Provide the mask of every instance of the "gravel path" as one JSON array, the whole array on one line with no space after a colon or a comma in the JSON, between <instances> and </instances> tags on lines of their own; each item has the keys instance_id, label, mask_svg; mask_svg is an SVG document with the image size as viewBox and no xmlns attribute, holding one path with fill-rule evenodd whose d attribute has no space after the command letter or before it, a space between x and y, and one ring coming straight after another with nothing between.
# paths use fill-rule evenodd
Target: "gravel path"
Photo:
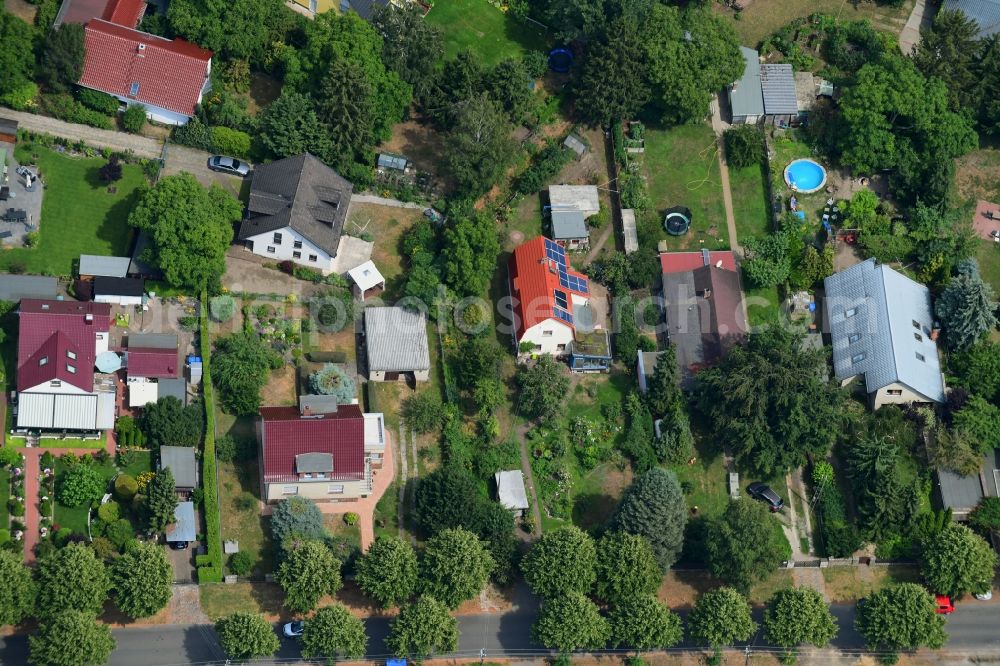
<instances>
[{"instance_id":1,"label":"gravel path","mask_svg":"<svg viewBox=\"0 0 1000 666\"><path fill-rule=\"evenodd\" d=\"M118 151L130 150L138 156L146 158L159 158L161 151L161 142L153 139L121 132L100 129L78 124L70 123L47 117L0 107L0 115L17 121L21 129L48 134L76 141L81 140L90 146L107 148Z\"/></svg>"}]
</instances>

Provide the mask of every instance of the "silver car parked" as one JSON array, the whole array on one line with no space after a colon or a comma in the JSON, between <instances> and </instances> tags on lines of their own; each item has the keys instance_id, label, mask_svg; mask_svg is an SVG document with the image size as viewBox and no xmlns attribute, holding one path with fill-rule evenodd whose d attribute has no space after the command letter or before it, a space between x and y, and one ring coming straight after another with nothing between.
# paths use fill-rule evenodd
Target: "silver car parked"
<instances>
[{"instance_id":1,"label":"silver car parked","mask_svg":"<svg viewBox=\"0 0 1000 666\"><path fill-rule=\"evenodd\" d=\"M232 157L215 155L209 158L208 163L208 169L241 177L247 176L251 170L251 164L238 160Z\"/></svg>"}]
</instances>

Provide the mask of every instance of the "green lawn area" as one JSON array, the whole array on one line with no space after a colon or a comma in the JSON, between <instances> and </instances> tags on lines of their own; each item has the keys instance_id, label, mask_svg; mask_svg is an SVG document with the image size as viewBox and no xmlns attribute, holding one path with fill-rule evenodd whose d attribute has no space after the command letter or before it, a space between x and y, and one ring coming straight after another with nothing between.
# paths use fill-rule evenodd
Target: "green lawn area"
<instances>
[{"instance_id":1,"label":"green lawn area","mask_svg":"<svg viewBox=\"0 0 1000 666\"><path fill-rule=\"evenodd\" d=\"M770 207L764 185L764 175L760 166L752 166L741 168L730 168L729 172L731 193L738 241L748 237L761 237L769 234L772 230Z\"/></svg>"},{"instance_id":2,"label":"green lawn area","mask_svg":"<svg viewBox=\"0 0 1000 666\"><path fill-rule=\"evenodd\" d=\"M57 501L55 505L54 523L61 528L67 527L78 533L87 534L87 522L88 506L76 507L65 507ZM147 451L137 451L133 462L120 470L134 477L142 472L151 470L151 453ZM96 467L109 482L119 471L112 459L102 464L96 464ZM57 458L55 465L56 481L56 487L58 488L59 478L67 470L64 462Z\"/></svg>"},{"instance_id":3,"label":"green lawn area","mask_svg":"<svg viewBox=\"0 0 1000 666\"><path fill-rule=\"evenodd\" d=\"M242 463L228 463L220 461L218 465L222 536L224 540L234 540L239 542L241 551L250 553L255 563L255 575L262 575L274 571L276 552L270 537L269 517L260 515L259 467L256 460Z\"/></svg>"},{"instance_id":4,"label":"green lawn area","mask_svg":"<svg viewBox=\"0 0 1000 666\"><path fill-rule=\"evenodd\" d=\"M697 249L704 247L710 249L725 249L729 247L729 241L719 173L719 165L714 133L709 125L702 123L662 129L647 126L645 136L645 151L642 157L650 196L653 202L652 209L644 213L640 233L656 233L658 239L666 239L670 250ZM690 208L693 216L691 230L682 237L667 236L662 224L665 209L678 205Z\"/></svg>"},{"instance_id":5,"label":"green lawn area","mask_svg":"<svg viewBox=\"0 0 1000 666\"><path fill-rule=\"evenodd\" d=\"M14 248L0 252L0 270L8 270L12 265L21 264L27 273L44 273L70 276L73 262L82 253L102 255L123 255L127 252L131 232L126 218L138 199L137 189L147 181L140 167L135 165L123 165L123 178L115 184L118 192L109 194L105 185L99 181L98 170L106 161L100 158L72 158L38 146L30 148L23 144L16 147L16 158L23 163L31 163L33 154L37 154L37 163L46 184L39 227L40 239L36 248Z\"/></svg>"},{"instance_id":6,"label":"green lawn area","mask_svg":"<svg viewBox=\"0 0 1000 666\"><path fill-rule=\"evenodd\" d=\"M752 326L758 326L772 320L780 314L780 298L777 286L758 288L745 288L745 296L747 307L748 323Z\"/></svg>"},{"instance_id":7,"label":"green lawn area","mask_svg":"<svg viewBox=\"0 0 1000 666\"><path fill-rule=\"evenodd\" d=\"M994 290L1000 293L1000 244L991 241L983 240L976 241L976 257L979 263L982 277L993 286Z\"/></svg>"},{"instance_id":8,"label":"green lawn area","mask_svg":"<svg viewBox=\"0 0 1000 666\"><path fill-rule=\"evenodd\" d=\"M530 50L545 50L546 41L543 31L535 25L517 20L501 11L484 0L439 0L426 17L427 22L440 28L443 33L446 58L451 58L463 50L470 50L475 54L478 62L485 66L492 66L506 58L520 58Z\"/></svg>"}]
</instances>

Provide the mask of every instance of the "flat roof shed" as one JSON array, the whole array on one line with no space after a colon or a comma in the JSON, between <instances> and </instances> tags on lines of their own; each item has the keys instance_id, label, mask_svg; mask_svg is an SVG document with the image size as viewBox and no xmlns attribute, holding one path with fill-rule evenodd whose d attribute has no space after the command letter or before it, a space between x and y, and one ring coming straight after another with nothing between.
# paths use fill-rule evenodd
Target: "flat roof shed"
<instances>
[{"instance_id":1,"label":"flat roof shed","mask_svg":"<svg viewBox=\"0 0 1000 666\"><path fill-rule=\"evenodd\" d=\"M1 274L0 279L0 301L6 301L15 302L24 299L55 299L58 294L58 280L54 277Z\"/></svg>"},{"instance_id":2,"label":"flat roof shed","mask_svg":"<svg viewBox=\"0 0 1000 666\"><path fill-rule=\"evenodd\" d=\"M505 508L514 511L522 511L529 508L522 474L521 470L509 470L495 472L495 479L498 490L498 502Z\"/></svg>"},{"instance_id":3,"label":"flat roof shed","mask_svg":"<svg viewBox=\"0 0 1000 666\"><path fill-rule=\"evenodd\" d=\"M577 210L583 212L585 218L600 212L600 205L597 187L592 185L551 185L549 189L549 199L552 210Z\"/></svg>"},{"instance_id":4,"label":"flat roof shed","mask_svg":"<svg viewBox=\"0 0 1000 666\"><path fill-rule=\"evenodd\" d=\"M114 278L125 278L128 272L129 265L131 261L129 257L121 257L81 254L79 261L79 275L82 277L95 277L100 276Z\"/></svg>"},{"instance_id":5,"label":"flat roof shed","mask_svg":"<svg viewBox=\"0 0 1000 666\"><path fill-rule=\"evenodd\" d=\"M170 469L174 477L176 487L181 490L189 490L198 486L197 463L193 447L160 446L160 469Z\"/></svg>"},{"instance_id":6,"label":"flat roof shed","mask_svg":"<svg viewBox=\"0 0 1000 666\"><path fill-rule=\"evenodd\" d=\"M409 372L429 370L430 363L425 314L412 312L399 307L371 307L365 309L364 319L365 327L365 343L367 348L368 368L370 372Z\"/></svg>"},{"instance_id":7,"label":"flat roof shed","mask_svg":"<svg viewBox=\"0 0 1000 666\"><path fill-rule=\"evenodd\" d=\"M552 228L552 239L559 240L589 238L589 234L583 212L578 210L559 210L553 209L551 214Z\"/></svg>"},{"instance_id":8,"label":"flat roof shed","mask_svg":"<svg viewBox=\"0 0 1000 666\"><path fill-rule=\"evenodd\" d=\"M179 502L175 510L174 522L169 525L166 530L166 542L192 542L196 540L196 526L194 504L190 501L185 502Z\"/></svg>"}]
</instances>

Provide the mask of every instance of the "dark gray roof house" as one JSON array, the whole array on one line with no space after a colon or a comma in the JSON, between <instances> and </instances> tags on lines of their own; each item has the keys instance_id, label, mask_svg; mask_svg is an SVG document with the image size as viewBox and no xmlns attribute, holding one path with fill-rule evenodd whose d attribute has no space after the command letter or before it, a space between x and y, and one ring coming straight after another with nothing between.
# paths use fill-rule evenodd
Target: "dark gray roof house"
<instances>
[{"instance_id":1,"label":"dark gray roof house","mask_svg":"<svg viewBox=\"0 0 1000 666\"><path fill-rule=\"evenodd\" d=\"M765 116L789 116L798 114L798 107L793 69L790 64L782 63L778 64L764 64L760 66L760 77L764 108Z\"/></svg>"},{"instance_id":2,"label":"dark gray roof house","mask_svg":"<svg viewBox=\"0 0 1000 666\"><path fill-rule=\"evenodd\" d=\"M391 4L390 0L341 0L341 11L345 12L349 10L353 10L360 16L367 21L371 21L374 17L376 10L380 8L388 6Z\"/></svg>"},{"instance_id":3,"label":"dark gray roof house","mask_svg":"<svg viewBox=\"0 0 1000 666\"><path fill-rule=\"evenodd\" d=\"M312 155L306 153L256 167L253 174L247 211L238 235L239 240L246 240L258 235L277 231L289 227L332 256L336 255L352 193L352 184Z\"/></svg>"},{"instance_id":4,"label":"dark gray roof house","mask_svg":"<svg viewBox=\"0 0 1000 666\"><path fill-rule=\"evenodd\" d=\"M6 301L15 302L24 299L55 299L59 292L57 278L53 277L22 275L0 274L0 301Z\"/></svg>"},{"instance_id":5,"label":"dark gray roof house","mask_svg":"<svg viewBox=\"0 0 1000 666\"><path fill-rule=\"evenodd\" d=\"M969 18L975 21L979 27L978 38L985 38L1000 32L1000 0L944 0L943 10L957 10L962 12Z\"/></svg>"},{"instance_id":6,"label":"dark gray roof house","mask_svg":"<svg viewBox=\"0 0 1000 666\"><path fill-rule=\"evenodd\" d=\"M178 349L178 338L176 334L136 333L132 333L128 338L128 345L130 348L163 349Z\"/></svg>"},{"instance_id":7,"label":"dark gray roof house","mask_svg":"<svg viewBox=\"0 0 1000 666\"><path fill-rule=\"evenodd\" d=\"M198 486L198 469L194 449L190 447L160 446L160 469L170 469L174 477L176 488L183 491L189 491Z\"/></svg>"},{"instance_id":8,"label":"dark gray roof house","mask_svg":"<svg viewBox=\"0 0 1000 666\"><path fill-rule=\"evenodd\" d=\"M942 508L950 509L955 520L964 520L984 497L1000 497L1000 450L995 449L984 455L983 465L977 474L962 476L950 471L938 469L936 473L938 481L937 492Z\"/></svg>"},{"instance_id":9,"label":"dark gray roof house","mask_svg":"<svg viewBox=\"0 0 1000 666\"><path fill-rule=\"evenodd\" d=\"M729 97L733 123L755 123L763 119L790 118L798 115L798 110L794 73L791 64L761 64L758 51L740 46L745 62L745 67L742 77L730 86Z\"/></svg>"}]
</instances>

